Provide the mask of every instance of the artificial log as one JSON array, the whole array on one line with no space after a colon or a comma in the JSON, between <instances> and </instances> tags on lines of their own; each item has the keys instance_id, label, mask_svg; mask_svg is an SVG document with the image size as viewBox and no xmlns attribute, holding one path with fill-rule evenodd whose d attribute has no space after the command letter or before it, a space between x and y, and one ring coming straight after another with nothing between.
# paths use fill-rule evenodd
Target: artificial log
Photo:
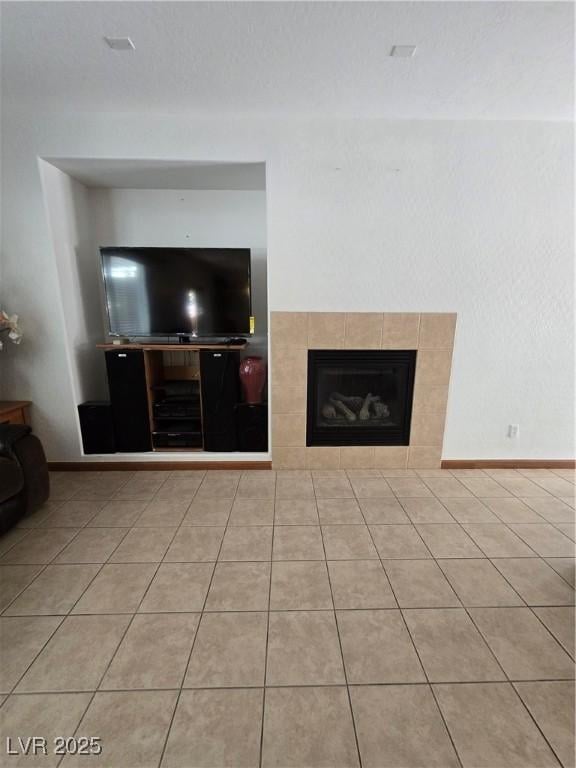
<instances>
[{"instance_id":1,"label":"artificial log","mask_svg":"<svg viewBox=\"0 0 576 768\"><path fill-rule=\"evenodd\" d=\"M334 405L328 404L324 404L321 410L322 416L327 419L333 419L337 418L337 413L336 409Z\"/></svg>"},{"instance_id":2,"label":"artificial log","mask_svg":"<svg viewBox=\"0 0 576 768\"><path fill-rule=\"evenodd\" d=\"M330 401L335 400L343 403L350 409L355 413L359 411L362 406L363 402L363 398L358 396L347 396L337 392L332 392L330 395Z\"/></svg>"},{"instance_id":3,"label":"artificial log","mask_svg":"<svg viewBox=\"0 0 576 768\"><path fill-rule=\"evenodd\" d=\"M364 399L363 403L358 415L360 420L365 421L370 420L370 405L378 401L380 396L374 396L369 392Z\"/></svg>"},{"instance_id":4,"label":"artificial log","mask_svg":"<svg viewBox=\"0 0 576 768\"><path fill-rule=\"evenodd\" d=\"M338 412L342 414L348 421L356 421L357 418L356 415L345 403L340 400L335 399L331 397L330 402Z\"/></svg>"},{"instance_id":5,"label":"artificial log","mask_svg":"<svg viewBox=\"0 0 576 768\"><path fill-rule=\"evenodd\" d=\"M372 419L377 419L381 420L386 418L391 414L388 405L381 402L381 396L368 393L365 397L344 395L337 392L332 392L328 401L322 406L321 411L323 418L330 420L338 419L344 417L349 423L357 420L364 421L368 421Z\"/></svg>"},{"instance_id":6,"label":"artificial log","mask_svg":"<svg viewBox=\"0 0 576 768\"><path fill-rule=\"evenodd\" d=\"M389 407L385 403L377 402L373 402L372 407L376 418L381 419L387 418L390 414Z\"/></svg>"}]
</instances>

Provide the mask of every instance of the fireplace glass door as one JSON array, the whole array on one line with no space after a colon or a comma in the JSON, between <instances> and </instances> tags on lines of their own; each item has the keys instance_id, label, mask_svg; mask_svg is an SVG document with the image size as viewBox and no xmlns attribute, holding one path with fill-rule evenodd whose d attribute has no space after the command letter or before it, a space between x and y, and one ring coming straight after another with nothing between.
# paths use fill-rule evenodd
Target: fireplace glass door
<instances>
[{"instance_id":1,"label":"fireplace glass door","mask_svg":"<svg viewBox=\"0 0 576 768\"><path fill-rule=\"evenodd\" d=\"M308 355L307 445L409 445L416 350L369 350L365 351L345 350L309 350Z\"/></svg>"}]
</instances>

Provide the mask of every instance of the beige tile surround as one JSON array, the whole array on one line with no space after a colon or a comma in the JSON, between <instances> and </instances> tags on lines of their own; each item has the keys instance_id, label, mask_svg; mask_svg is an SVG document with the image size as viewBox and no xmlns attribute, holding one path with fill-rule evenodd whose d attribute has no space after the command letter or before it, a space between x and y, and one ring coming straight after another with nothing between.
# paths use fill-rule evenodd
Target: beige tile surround
<instances>
[{"instance_id":1,"label":"beige tile surround","mask_svg":"<svg viewBox=\"0 0 576 768\"><path fill-rule=\"evenodd\" d=\"M367 313L271 312L271 360L270 371L272 406L272 458L274 469L374 469L435 468L440 467L456 320L456 313ZM417 358L410 446L380 446L306 447L306 411L307 353L309 349L416 349Z\"/></svg>"}]
</instances>

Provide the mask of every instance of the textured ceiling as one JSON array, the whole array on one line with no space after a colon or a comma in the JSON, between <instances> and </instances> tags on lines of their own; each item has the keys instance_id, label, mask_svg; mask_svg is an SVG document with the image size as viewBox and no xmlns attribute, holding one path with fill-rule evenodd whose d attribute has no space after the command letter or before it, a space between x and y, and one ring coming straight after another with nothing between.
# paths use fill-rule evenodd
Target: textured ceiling
<instances>
[{"instance_id":1,"label":"textured ceiling","mask_svg":"<svg viewBox=\"0 0 576 768\"><path fill-rule=\"evenodd\" d=\"M53 110L167 112L186 112L202 115L279 115L453 119L573 119L573 3L558 2L206 2L2 2L3 96L5 106L19 106ZM131 36L137 51L127 53L112 51L103 43L103 36ZM388 55L393 44L416 44L418 48L414 59L396 59Z\"/></svg>"}]
</instances>

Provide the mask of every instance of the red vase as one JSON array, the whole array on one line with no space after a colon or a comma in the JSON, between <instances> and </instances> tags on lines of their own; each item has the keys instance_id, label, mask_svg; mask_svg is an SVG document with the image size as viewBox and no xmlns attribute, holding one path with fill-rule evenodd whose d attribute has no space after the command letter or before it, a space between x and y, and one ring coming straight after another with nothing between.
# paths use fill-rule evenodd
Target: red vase
<instances>
[{"instance_id":1,"label":"red vase","mask_svg":"<svg viewBox=\"0 0 576 768\"><path fill-rule=\"evenodd\" d=\"M258 404L262 402L262 393L266 378L266 366L262 358L258 356L250 356L243 359L240 364L239 373L245 402L249 404Z\"/></svg>"}]
</instances>

